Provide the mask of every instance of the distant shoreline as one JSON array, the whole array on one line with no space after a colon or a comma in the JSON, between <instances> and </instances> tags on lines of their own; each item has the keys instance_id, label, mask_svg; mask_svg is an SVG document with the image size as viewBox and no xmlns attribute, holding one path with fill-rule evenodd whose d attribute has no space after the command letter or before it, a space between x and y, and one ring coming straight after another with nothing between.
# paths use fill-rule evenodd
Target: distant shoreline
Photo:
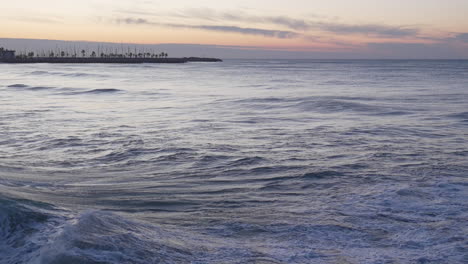
<instances>
[{"instance_id":1,"label":"distant shoreline","mask_svg":"<svg viewBox=\"0 0 468 264\"><path fill-rule=\"evenodd\" d=\"M34 57L32 58L16 58L4 59L0 58L0 63L20 64L43 63L59 63L82 64L98 63L109 64L130 64L153 63L176 63L199 62L222 62L222 60L217 58L188 57L180 58L105 58L95 57L97 58L89 57L47 57Z\"/></svg>"}]
</instances>

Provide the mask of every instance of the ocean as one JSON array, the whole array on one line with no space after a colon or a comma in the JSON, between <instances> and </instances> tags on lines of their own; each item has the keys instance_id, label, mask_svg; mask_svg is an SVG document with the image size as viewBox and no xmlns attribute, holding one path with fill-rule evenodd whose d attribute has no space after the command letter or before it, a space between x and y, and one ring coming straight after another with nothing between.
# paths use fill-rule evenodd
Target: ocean
<instances>
[{"instance_id":1,"label":"ocean","mask_svg":"<svg viewBox=\"0 0 468 264\"><path fill-rule=\"evenodd\" d=\"M227 60L221 63L114 65L85 64L0 64L0 264L175 263L253 263L260 264L299 263L468 263L468 61L380 60Z\"/></svg>"}]
</instances>

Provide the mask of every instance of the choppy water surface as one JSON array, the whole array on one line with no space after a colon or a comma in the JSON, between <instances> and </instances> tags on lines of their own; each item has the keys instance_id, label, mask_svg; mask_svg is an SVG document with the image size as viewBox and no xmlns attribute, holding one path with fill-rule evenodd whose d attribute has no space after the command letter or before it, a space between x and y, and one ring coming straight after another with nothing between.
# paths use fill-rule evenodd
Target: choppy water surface
<instances>
[{"instance_id":1,"label":"choppy water surface","mask_svg":"<svg viewBox=\"0 0 468 264\"><path fill-rule=\"evenodd\" d=\"M200 263L468 263L468 61L257 61L239 60L220 63L192 63L181 65L0 65L0 263Z\"/></svg>"}]
</instances>

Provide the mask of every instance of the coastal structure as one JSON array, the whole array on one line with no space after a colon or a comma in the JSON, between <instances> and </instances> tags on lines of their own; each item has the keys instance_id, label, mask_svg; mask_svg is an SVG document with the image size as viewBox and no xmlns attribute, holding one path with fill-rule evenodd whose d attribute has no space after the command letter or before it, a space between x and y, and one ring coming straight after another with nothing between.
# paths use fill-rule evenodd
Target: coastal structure
<instances>
[{"instance_id":1,"label":"coastal structure","mask_svg":"<svg viewBox=\"0 0 468 264\"><path fill-rule=\"evenodd\" d=\"M15 51L13 50L4 49L2 46L0 49L0 59L6 59L4 60L14 59L15 57Z\"/></svg>"},{"instance_id":2,"label":"coastal structure","mask_svg":"<svg viewBox=\"0 0 468 264\"><path fill-rule=\"evenodd\" d=\"M14 50L9 50L2 47L0 50L0 63L14 63L18 64L31 63L93 63L119 63L126 64L149 63L176 63L199 62L218 62L222 61L221 59L213 58L188 57L178 58L170 58L167 53L164 52L157 54L145 52L145 53L130 52L126 53L111 53L107 54L102 52L98 55L95 51L89 52L82 50L79 57L76 52L70 53L63 51L47 52L48 55L44 52L40 55L33 52L28 52L20 55L16 55Z\"/></svg>"}]
</instances>

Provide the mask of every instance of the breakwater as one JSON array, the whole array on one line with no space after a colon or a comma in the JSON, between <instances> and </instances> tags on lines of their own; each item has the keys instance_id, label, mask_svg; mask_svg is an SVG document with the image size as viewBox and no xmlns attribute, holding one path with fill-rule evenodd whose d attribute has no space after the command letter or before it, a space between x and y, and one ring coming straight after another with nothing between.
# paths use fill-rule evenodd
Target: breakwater
<instances>
[{"instance_id":1,"label":"breakwater","mask_svg":"<svg viewBox=\"0 0 468 264\"><path fill-rule=\"evenodd\" d=\"M0 58L0 63L73 63L85 64L88 63L103 63L126 64L156 63L176 63L199 62L221 62L221 59L213 58L190 57L176 58L112 58L90 57L34 57L30 58L28 57L26 58L10 58L8 59L4 58Z\"/></svg>"}]
</instances>

